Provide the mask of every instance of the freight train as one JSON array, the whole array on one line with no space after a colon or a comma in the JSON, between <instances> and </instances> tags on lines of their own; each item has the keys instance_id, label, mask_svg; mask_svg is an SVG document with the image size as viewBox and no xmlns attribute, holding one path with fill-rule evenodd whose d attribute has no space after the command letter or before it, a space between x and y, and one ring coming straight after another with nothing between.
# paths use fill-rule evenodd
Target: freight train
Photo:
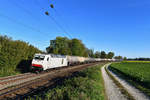
<instances>
[{"instance_id":1,"label":"freight train","mask_svg":"<svg viewBox=\"0 0 150 100\"><path fill-rule=\"evenodd\" d=\"M32 62L31 67L31 71L41 71L54 68L62 67L66 66L70 66L82 64L89 63L104 61L115 61L115 59L107 59L93 58L85 57L73 56L63 55L47 54L35 54L33 59Z\"/></svg>"}]
</instances>

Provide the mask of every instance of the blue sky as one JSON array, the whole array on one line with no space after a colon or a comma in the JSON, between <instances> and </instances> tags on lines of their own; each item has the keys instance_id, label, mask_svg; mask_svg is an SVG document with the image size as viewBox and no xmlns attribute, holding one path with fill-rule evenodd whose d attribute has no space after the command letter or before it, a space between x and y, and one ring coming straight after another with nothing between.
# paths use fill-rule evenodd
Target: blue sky
<instances>
[{"instance_id":1,"label":"blue sky","mask_svg":"<svg viewBox=\"0 0 150 100\"><path fill-rule=\"evenodd\" d=\"M78 38L82 40L85 45L89 48L92 48L99 51L103 50L107 52L112 50L116 55L120 55L130 57L150 57L150 46L148 46L150 42L150 1L148 0L89 0L0 0L0 35L7 35L11 37L16 40L17 39L25 41L43 50L49 45L49 40L53 39L57 36L67 36L62 29L60 29L52 19L44 14L44 11L49 11L50 16L54 17L59 24L74 38ZM55 9L52 9L49 7L50 3L54 3Z\"/></svg>"}]
</instances>

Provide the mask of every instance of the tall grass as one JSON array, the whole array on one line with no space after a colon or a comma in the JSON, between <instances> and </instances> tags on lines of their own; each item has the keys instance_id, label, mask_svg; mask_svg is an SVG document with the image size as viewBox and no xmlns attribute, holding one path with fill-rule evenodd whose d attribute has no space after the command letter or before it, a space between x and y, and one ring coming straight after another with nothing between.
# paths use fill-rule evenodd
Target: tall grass
<instances>
[{"instance_id":1,"label":"tall grass","mask_svg":"<svg viewBox=\"0 0 150 100\"><path fill-rule=\"evenodd\" d=\"M104 87L102 78L100 69L101 67L101 65L94 67L86 69L86 70L79 72L77 76L70 79L66 79L63 83L63 85L59 86L58 86L55 88L46 92L40 91L42 92L34 96L26 98L28 99L26 100L32 100L36 99L43 100L103 100L105 99L104 94Z\"/></svg>"}]
</instances>

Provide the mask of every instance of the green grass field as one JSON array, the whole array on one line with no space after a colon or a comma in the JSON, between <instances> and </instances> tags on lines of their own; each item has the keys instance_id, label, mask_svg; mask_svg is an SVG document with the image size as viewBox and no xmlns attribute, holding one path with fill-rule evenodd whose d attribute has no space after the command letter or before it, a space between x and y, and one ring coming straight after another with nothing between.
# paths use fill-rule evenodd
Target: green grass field
<instances>
[{"instance_id":1,"label":"green grass field","mask_svg":"<svg viewBox=\"0 0 150 100\"><path fill-rule=\"evenodd\" d=\"M63 85L60 85L53 89L46 92L42 91L41 92L41 93L35 95L27 98L27 100L36 100L34 99L43 100L105 100L104 90L104 86L102 77L100 69L102 65L100 65L98 66L86 69L80 72L74 77L70 79L66 79L63 83Z\"/></svg>"},{"instance_id":2,"label":"green grass field","mask_svg":"<svg viewBox=\"0 0 150 100\"><path fill-rule=\"evenodd\" d=\"M119 63L114 63L110 65L109 69L110 69L119 75L124 78L132 84L144 92L148 95L150 96L150 62L146 61L127 61Z\"/></svg>"}]
</instances>

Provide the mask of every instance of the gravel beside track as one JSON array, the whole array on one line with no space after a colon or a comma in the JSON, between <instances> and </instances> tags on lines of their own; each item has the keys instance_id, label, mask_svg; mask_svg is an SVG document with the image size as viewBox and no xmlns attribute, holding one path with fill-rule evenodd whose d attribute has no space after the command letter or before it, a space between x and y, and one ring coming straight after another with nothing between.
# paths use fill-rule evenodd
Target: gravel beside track
<instances>
[{"instance_id":1,"label":"gravel beside track","mask_svg":"<svg viewBox=\"0 0 150 100\"><path fill-rule=\"evenodd\" d=\"M102 74L104 81L105 86L105 90L107 97L108 100L128 100L121 92L114 82L113 81L108 75L106 71L105 72L105 67L109 65L107 64L105 65L101 68Z\"/></svg>"},{"instance_id":2,"label":"gravel beside track","mask_svg":"<svg viewBox=\"0 0 150 100\"><path fill-rule=\"evenodd\" d=\"M0 82L2 80L6 80L10 78L18 77L23 76L26 74L30 74L31 73L26 73L24 74L15 75L4 77L0 77Z\"/></svg>"},{"instance_id":3,"label":"gravel beside track","mask_svg":"<svg viewBox=\"0 0 150 100\"><path fill-rule=\"evenodd\" d=\"M14 80L23 78L27 76L27 75L31 75L31 73L24 73L26 74L21 74L13 76L3 77L5 78L0 78L0 83L3 82Z\"/></svg>"},{"instance_id":4,"label":"gravel beside track","mask_svg":"<svg viewBox=\"0 0 150 100\"><path fill-rule=\"evenodd\" d=\"M5 88L13 86L24 82L32 77L36 76L36 74L30 73L24 73L26 74L21 74L13 76L3 77L5 78L0 78L0 90L5 89Z\"/></svg>"},{"instance_id":5,"label":"gravel beside track","mask_svg":"<svg viewBox=\"0 0 150 100\"><path fill-rule=\"evenodd\" d=\"M107 69L114 78L121 84L122 84L123 87L127 90L129 94L133 96L135 100L150 100L150 98L148 97L143 93L139 90L137 89L126 81L118 76L110 70L109 70L108 66L110 65L105 66L107 67ZM115 100L115 99L114 98L114 100ZM121 99L120 98L120 100L121 100Z\"/></svg>"},{"instance_id":6,"label":"gravel beside track","mask_svg":"<svg viewBox=\"0 0 150 100\"><path fill-rule=\"evenodd\" d=\"M80 71L88 67L97 65L98 64L100 63L91 63L89 64L80 65L76 66L72 66L59 69L57 69L50 71L46 73L38 74L36 76L28 78L28 79L23 80L22 79L20 83L17 83L17 85L7 88L2 90L0 90L0 99L8 99L13 98L18 99L22 99L27 96L34 93L34 92L43 91L43 89L47 89L52 85L54 85L62 82L60 81L64 79L64 77L69 76L75 72ZM16 82L12 83L14 82L11 83L13 84Z\"/></svg>"}]
</instances>

